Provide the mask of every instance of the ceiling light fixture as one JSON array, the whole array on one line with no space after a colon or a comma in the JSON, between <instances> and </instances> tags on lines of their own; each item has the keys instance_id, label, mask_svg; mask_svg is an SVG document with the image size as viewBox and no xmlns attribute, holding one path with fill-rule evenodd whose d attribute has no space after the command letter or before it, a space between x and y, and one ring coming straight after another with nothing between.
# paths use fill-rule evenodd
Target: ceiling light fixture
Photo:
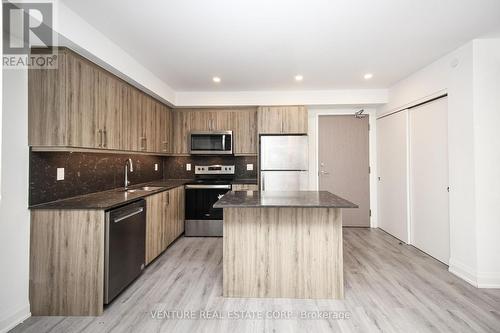
<instances>
[{"instance_id":1,"label":"ceiling light fixture","mask_svg":"<svg viewBox=\"0 0 500 333\"><path fill-rule=\"evenodd\" d=\"M303 76L301 75L296 75L295 77L295 81L298 81L299 82L303 80Z\"/></svg>"},{"instance_id":2,"label":"ceiling light fixture","mask_svg":"<svg viewBox=\"0 0 500 333\"><path fill-rule=\"evenodd\" d=\"M220 77L214 77L212 78L213 82L218 83L222 82L221 81Z\"/></svg>"},{"instance_id":3,"label":"ceiling light fixture","mask_svg":"<svg viewBox=\"0 0 500 333\"><path fill-rule=\"evenodd\" d=\"M369 79L373 78L373 74L369 73L367 73L364 75L364 79L366 80L370 80Z\"/></svg>"}]
</instances>

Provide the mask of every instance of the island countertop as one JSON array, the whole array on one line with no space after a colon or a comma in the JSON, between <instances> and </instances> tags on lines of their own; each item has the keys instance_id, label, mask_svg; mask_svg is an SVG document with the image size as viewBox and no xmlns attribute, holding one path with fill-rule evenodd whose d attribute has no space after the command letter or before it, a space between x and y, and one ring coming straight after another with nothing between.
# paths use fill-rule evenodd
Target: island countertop
<instances>
[{"instance_id":1,"label":"island countertop","mask_svg":"<svg viewBox=\"0 0 500 333\"><path fill-rule=\"evenodd\" d=\"M315 208L358 208L357 205L349 201L327 191L266 191L262 192L256 191L232 191L227 193L218 201L214 204L214 208L242 208L277 207L292 207Z\"/></svg>"}]
</instances>

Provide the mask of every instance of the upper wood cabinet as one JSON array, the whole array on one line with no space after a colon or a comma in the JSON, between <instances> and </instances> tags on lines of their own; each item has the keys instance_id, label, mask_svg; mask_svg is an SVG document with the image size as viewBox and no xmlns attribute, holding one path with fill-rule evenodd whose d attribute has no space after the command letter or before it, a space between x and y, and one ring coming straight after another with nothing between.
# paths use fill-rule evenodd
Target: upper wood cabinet
<instances>
[{"instance_id":1,"label":"upper wood cabinet","mask_svg":"<svg viewBox=\"0 0 500 333\"><path fill-rule=\"evenodd\" d=\"M307 110L305 106L288 106L276 107L259 107L258 112L258 134L307 134L308 128L308 121Z\"/></svg>"},{"instance_id":2,"label":"upper wood cabinet","mask_svg":"<svg viewBox=\"0 0 500 333\"><path fill-rule=\"evenodd\" d=\"M233 131L233 137L234 141L233 150L235 155L253 155L257 153L257 129L256 131L257 113L256 108L244 108L240 109L177 109L172 112L172 147L171 152L175 154L189 154L189 140L188 136L191 131L224 131L229 130Z\"/></svg>"},{"instance_id":3,"label":"upper wood cabinet","mask_svg":"<svg viewBox=\"0 0 500 333\"><path fill-rule=\"evenodd\" d=\"M125 91L125 85L122 81L117 80L110 74L103 71L99 71L98 76L99 88L97 94L97 131L98 137L96 138L98 147L102 148L120 150L125 150L126 148L124 140L123 123Z\"/></svg>"},{"instance_id":4,"label":"upper wood cabinet","mask_svg":"<svg viewBox=\"0 0 500 333\"><path fill-rule=\"evenodd\" d=\"M257 154L258 141L257 130L257 112L255 108L251 108L247 109L243 109L232 112L232 128L234 136L234 142L233 147L235 155L250 155Z\"/></svg>"},{"instance_id":5,"label":"upper wood cabinet","mask_svg":"<svg viewBox=\"0 0 500 333\"><path fill-rule=\"evenodd\" d=\"M171 152L175 154L189 154L189 148L188 135L191 130L191 113L183 110L172 110L172 139Z\"/></svg>"},{"instance_id":6,"label":"upper wood cabinet","mask_svg":"<svg viewBox=\"0 0 500 333\"><path fill-rule=\"evenodd\" d=\"M156 153L169 153L171 149L171 109L117 77L86 59L67 49L60 49L58 57L58 69L29 69L29 142L30 146L49 147L68 147L117 150L122 151L140 151Z\"/></svg>"}]
</instances>

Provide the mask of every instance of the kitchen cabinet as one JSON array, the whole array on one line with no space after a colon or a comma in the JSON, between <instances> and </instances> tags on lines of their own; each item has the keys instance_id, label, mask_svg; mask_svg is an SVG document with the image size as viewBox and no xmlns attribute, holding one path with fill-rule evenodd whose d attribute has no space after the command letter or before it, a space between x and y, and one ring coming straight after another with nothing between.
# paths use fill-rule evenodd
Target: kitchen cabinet
<instances>
[{"instance_id":1,"label":"kitchen cabinet","mask_svg":"<svg viewBox=\"0 0 500 333\"><path fill-rule=\"evenodd\" d=\"M258 141L257 132L257 112L255 108L244 109L231 112L232 118L232 123L231 128L233 131L233 141L234 139L233 147L235 155L252 155L257 154Z\"/></svg>"},{"instance_id":2,"label":"kitchen cabinet","mask_svg":"<svg viewBox=\"0 0 500 333\"><path fill-rule=\"evenodd\" d=\"M73 148L160 153L169 153L171 149L171 122L170 109L166 106L100 67L66 48L60 48L58 56L58 69L32 69L28 70L29 102L29 145L40 150L55 148ZM42 51L32 50L33 54Z\"/></svg>"},{"instance_id":3,"label":"kitchen cabinet","mask_svg":"<svg viewBox=\"0 0 500 333\"><path fill-rule=\"evenodd\" d=\"M28 120L29 124L28 133L28 140L30 145L35 146L65 146L69 145L67 108L66 102L67 98L66 90L67 56L64 52L60 52L58 56L59 62L57 68L51 69L33 68L28 71Z\"/></svg>"},{"instance_id":4,"label":"kitchen cabinet","mask_svg":"<svg viewBox=\"0 0 500 333\"><path fill-rule=\"evenodd\" d=\"M168 246L184 232L184 187L178 187L173 189L146 197L146 264L148 264L164 251Z\"/></svg>"},{"instance_id":5,"label":"kitchen cabinet","mask_svg":"<svg viewBox=\"0 0 500 333\"><path fill-rule=\"evenodd\" d=\"M281 106L277 107L271 106L273 107L259 107L258 112L258 134L307 134L308 128L308 123L307 108L303 106Z\"/></svg>"},{"instance_id":6,"label":"kitchen cabinet","mask_svg":"<svg viewBox=\"0 0 500 333\"><path fill-rule=\"evenodd\" d=\"M147 265L158 256L165 249L164 245L165 241L164 237L166 213L167 191L145 197L146 203L146 256L145 261Z\"/></svg>"},{"instance_id":7,"label":"kitchen cabinet","mask_svg":"<svg viewBox=\"0 0 500 333\"><path fill-rule=\"evenodd\" d=\"M160 103L155 101L154 103L155 105L155 146L154 151L159 152L167 153L171 152L172 137L171 139L172 133L170 123L171 125L172 118L170 110L167 107Z\"/></svg>"},{"instance_id":8,"label":"kitchen cabinet","mask_svg":"<svg viewBox=\"0 0 500 333\"><path fill-rule=\"evenodd\" d=\"M172 110L172 139L171 152L174 154L189 154L189 148L188 135L191 130L191 123L190 118L191 114L189 112L182 110Z\"/></svg>"},{"instance_id":9,"label":"kitchen cabinet","mask_svg":"<svg viewBox=\"0 0 500 333\"><path fill-rule=\"evenodd\" d=\"M167 212L166 231L165 235L166 243L165 247L168 246L184 232L184 216L185 198L184 187L178 187L169 191L168 190L167 207Z\"/></svg>"},{"instance_id":10,"label":"kitchen cabinet","mask_svg":"<svg viewBox=\"0 0 500 333\"><path fill-rule=\"evenodd\" d=\"M220 109L185 109L172 111L172 130L171 139L172 143L171 152L174 154L189 154L189 133L192 131L220 131L233 130L233 150L235 155L255 155L257 152L257 113L256 108L245 108L236 110Z\"/></svg>"},{"instance_id":11,"label":"kitchen cabinet","mask_svg":"<svg viewBox=\"0 0 500 333\"><path fill-rule=\"evenodd\" d=\"M258 185L256 184L232 184L232 191L258 191Z\"/></svg>"},{"instance_id":12,"label":"kitchen cabinet","mask_svg":"<svg viewBox=\"0 0 500 333\"><path fill-rule=\"evenodd\" d=\"M98 72L95 66L85 59L78 56L68 56L67 61L66 96L67 108L59 111L65 112L68 120L67 126L68 132L68 146L77 147L96 148L100 147L103 141L102 136L102 130L98 128L97 96L98 88Z\"/></svg>"},{"instance_id":13,"label":"kitchen cabinet","mask_svg":"<svg viewBox=\"0 0 500 333\"><path fill-rule=\"evenodd\" d=\"M126 150L122 129L123 123L123 115L124 83L115 79L111 74L101 71L98 74L98 83L99 81L97 96L98 96L97 111L97 147L102 148L120 150Z\"/></svg>"}]
</instances>

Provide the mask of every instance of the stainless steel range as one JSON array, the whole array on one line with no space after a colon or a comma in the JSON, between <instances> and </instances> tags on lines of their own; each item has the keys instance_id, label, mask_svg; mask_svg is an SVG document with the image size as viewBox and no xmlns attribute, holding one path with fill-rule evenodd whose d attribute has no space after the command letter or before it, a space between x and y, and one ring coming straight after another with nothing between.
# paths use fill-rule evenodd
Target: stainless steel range
<instances>
[{"instance_id":1,"label":"stainless steel range","mask_svg":"<svg viewBox=\"0 0 500 333\"><path fill-rule=\"evenodd\" d=\"M185 236L201 237L204 236L221 237L223 234L223 210L213 208L214 203L218 201L224 194L231 190L231 186L235 170L234 165L212 165L210 166L195 166L195 174L196 178L193 182L186 184L185 189L186 204L185 207Z\"/></svg>"}]
</instances>

